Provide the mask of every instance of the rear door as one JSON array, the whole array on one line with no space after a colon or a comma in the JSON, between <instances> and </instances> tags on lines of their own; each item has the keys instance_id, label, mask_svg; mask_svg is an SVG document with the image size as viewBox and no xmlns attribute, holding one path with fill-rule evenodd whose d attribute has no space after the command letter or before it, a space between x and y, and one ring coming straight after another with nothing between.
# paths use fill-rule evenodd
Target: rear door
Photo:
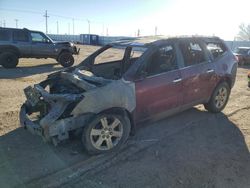
<instances>
[{"instance_id":1,"label":"rear door","mask_svg":"<svg viewBox=\"0 0 250 188\"><path fill-rule=\"evenodd\" d=\"M146 65L141 74L145 74L144 78L139 79L135 81L136 91L136 120L138 121L151 118L157 115L165 115L176 112L179 108L182 103L183 94L182 93L182 87L181 76L180 72L178 68L178 61L175 50L174 46L170 44L163 45L165 46L157 48L155 52L151 55L147 62L145 63Z\"/></svg>"},{"instance_id":2,"label":"rear door","mask_svg":"<svg viewBox=\"0 0 250 188\"><path fill-rule=\"evenodd\" d=\"M29 39L28 32L25 30L13 30L12 33L12 38L13 42L18 48L23 58L23 56L29 56L31 52L31 43Z\"/></svg>"},{"instance_id":3,"label":"rear door","mask_svg":"<svg viewBox=\"0 0 250 188\"><path fill-rule=\"evenodd\" d=\"M183 82L183 94L184 96L183 105L191 106L196 104L205 102L209 97L209 95L214 87L214 83L213 79L215 78L214 64L211 61L205 49L205 45L198 40L192 39L184 40L184 39L180 41L179 46L183 59L183 64L181 70L180 68L181 75Z\"/></svg>"}]
</instances>

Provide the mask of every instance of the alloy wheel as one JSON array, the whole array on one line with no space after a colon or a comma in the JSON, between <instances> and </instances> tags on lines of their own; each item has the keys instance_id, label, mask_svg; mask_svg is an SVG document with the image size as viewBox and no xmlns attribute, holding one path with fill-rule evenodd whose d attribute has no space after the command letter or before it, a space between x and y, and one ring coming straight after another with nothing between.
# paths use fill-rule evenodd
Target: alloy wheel
<instances>
[{"instance_id":1,"label":"alloy wheel","mask_svg":"<svg viewBox=\"0 0 250 188\"><path fill-rule=\"evenodd\" d=\"M101 150L109 150L116 146L119 142L122 137L123 133L123 125L119 119L111 116L112 117L105 117L101 118L99 122L91 129L90 134L90 139L92 144L96 149Z\"/></svg>"}]
</instances>

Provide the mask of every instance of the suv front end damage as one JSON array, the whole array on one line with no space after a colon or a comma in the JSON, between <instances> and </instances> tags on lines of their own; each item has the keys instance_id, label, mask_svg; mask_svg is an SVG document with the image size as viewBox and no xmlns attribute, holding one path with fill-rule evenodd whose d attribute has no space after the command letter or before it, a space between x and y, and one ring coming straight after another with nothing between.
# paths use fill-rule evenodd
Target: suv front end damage
<instances>
[{"instance_id":1,"label":"suv front end damage","mask_svg":"<svg viewBox=\"0 0 250 188\"><path fill-rule=\"evenodd\" d=\"M94 115L106 109L114 107L121 107L132 111L135 107L135 99L131 100L135 97L133 83L128 84L121 80L111 80L95 76L90 71L82 71L78 69L74 69L70 71L64 71L49 75L47 79L36 85L25 88L24 91L27 101L22 105L20 113L20 120L21 126L27 129L32 133L42 136L47 143L51 141L56 145L61 141L69 138L69 132L79 129L85 126Z\"/></svg>"}]
</instances>

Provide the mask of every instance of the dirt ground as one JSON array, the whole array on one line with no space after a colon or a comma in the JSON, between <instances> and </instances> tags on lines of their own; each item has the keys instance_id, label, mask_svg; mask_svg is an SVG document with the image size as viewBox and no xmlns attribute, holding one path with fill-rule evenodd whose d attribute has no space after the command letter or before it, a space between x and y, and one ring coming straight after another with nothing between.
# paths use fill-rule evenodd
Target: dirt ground
<instances>
[{"instance_id":1,"label":"dirt ground","mask_svg":"<svg viewBox=\"0 0 250 188\"><path fill-rule=\"evenodd\" d=\"M62 182L59 187L207 187L250 187L250 91L247 87L246 75L250 67L238 67L237 79L228 104L223 113L213 114L207 113L201 105L176 115L160 121L141 125L137 132L136 136L131 137L126 147L112 158L103 163L94 166L86 173L82 173L75 177ZM65 142L57 147L43 143L40 137L32 135L19 127L19 109L24 100L23 88L42 80L50 73L63 68L55 60L49 59L44 60L34 59L22 59L16 69L8 70L0 67L0 187L35 187L55 185L49 177L58 172L53 181L61 179L59 172L67 168L70 173L75 173L75 166L83 161L92 162L95 158L87 155L83 150L80 142L76 140ZM75 57L76 64L99 47L91 46L81 46L81 54ZM85 168L79 165L77 170ZM74 177L68 174L69 177Z\"/></svg>"}]
</instances>

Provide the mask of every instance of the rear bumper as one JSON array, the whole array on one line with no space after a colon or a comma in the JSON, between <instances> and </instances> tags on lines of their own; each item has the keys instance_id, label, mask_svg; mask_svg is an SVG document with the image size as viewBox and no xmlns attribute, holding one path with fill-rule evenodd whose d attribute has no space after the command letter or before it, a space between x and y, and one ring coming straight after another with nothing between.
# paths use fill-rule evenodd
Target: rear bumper
<instances>
[{"instance_id":1,"label":"rear bumper","mask_svg":"<svg viewBox=\"0 0 250 188\"><path fill-rule=\"evenodd\" d=\"M248 77L248 86L250 89L250 74Z\"/></svg>"}]
</instances>

